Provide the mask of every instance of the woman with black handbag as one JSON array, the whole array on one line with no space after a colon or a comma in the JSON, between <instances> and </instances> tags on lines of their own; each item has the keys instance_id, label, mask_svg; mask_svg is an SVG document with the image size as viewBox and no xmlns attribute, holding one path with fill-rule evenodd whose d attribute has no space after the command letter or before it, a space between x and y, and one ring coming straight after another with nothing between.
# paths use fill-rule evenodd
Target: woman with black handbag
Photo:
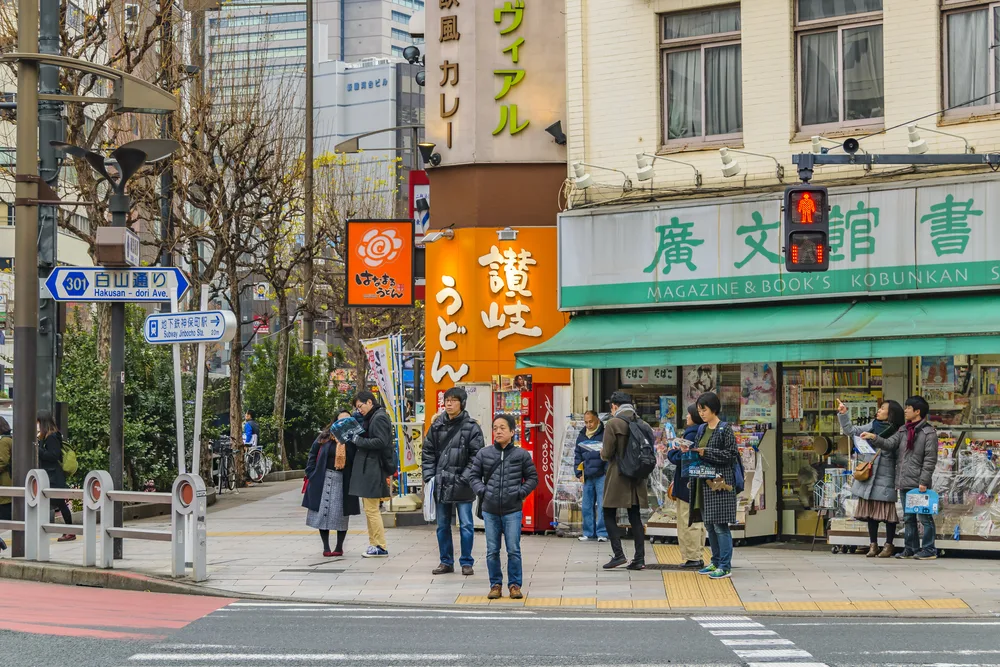
<instances>
[{"instance_id":1,"label":"woman with black handbag","mask_svg":"<svg viewBox=\"0 0 1000 667\"><path fill-rule=\"evenodd\" d=\"M855 468L851 494L858 500L854 516L855 520L867 522L870 544L867 557L890 558L894 551L894 540L899 520L896 507L897 497L895 478L896 474L897 452L893 450L880 450L872 454L860 454L858 463ZM848 414L848 408L838 400L838 414L843 434L849 437L858 436L868 431L886 439L899 430L905 421L903 408L897 401L887 400L880 405L875 420L862 426L853 425ZM878 527L883 521L886 525L886 540L882 549L878 547Z\"/></svg>"},{"instance_id":2,"label":"woman with black handbag","mask_svg":"<svg viewBox=\"0 0 1000 667\"><path fill-rule=\"evenodd\" d=\"M332 424L317 437L312 445L307 460L302 506L308 508L306 524L319 531L323 544L325 557L339 557L343 555L343 545L347 534L350 516L360 515L360 504L357 497L349 495L351 473L356 452L355 445L339 442L333 437ZM337 539L335 548L331 550L329 540L330 530L336 531ZM351 417L350 413L341 412L336 420Z\"/></svg>"}]
</instances>

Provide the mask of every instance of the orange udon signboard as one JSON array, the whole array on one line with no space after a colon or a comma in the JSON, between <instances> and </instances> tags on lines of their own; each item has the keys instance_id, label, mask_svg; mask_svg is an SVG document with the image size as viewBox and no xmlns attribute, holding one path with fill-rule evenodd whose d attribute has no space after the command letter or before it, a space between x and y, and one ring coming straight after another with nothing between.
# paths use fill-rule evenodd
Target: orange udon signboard
<instances>
[{"instance_id":1,"label":"orange udon signboard","mask_svg":"<svg viewBox=\"0 0 1000 667\"><path fill-rule=\"evenodd\" d=\"M414 305L414 226L412 220L349 220L346 227L346 305L353 307L409 307Z\"/></svg>"}]
</instances>

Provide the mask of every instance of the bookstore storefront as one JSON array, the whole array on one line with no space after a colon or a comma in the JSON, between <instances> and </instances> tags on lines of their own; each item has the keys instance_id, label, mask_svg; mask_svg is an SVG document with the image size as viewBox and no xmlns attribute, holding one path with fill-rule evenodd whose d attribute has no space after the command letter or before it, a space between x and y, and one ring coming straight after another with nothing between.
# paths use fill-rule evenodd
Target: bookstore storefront
<instances>
[{"instance_id":1,"label":"bookstore storefront","mask_svg":"<svg viewBox=\"0 0 1000 667\"><path fill-rule=\"evenodd\" d=\"M559 307L575 316L553 339L517 354L519 365L593 369L592 406L604 410L611 392L622 387L632 393L644 418L658 425L682 425L687 406L703 391L715 390L723 400L723 416L746 432L745 446L757 450L755 478L742 508L747 537L778 534L808 536L827 533L832 544L868 544L854 521L849 488L853 446L840 435L834 408L838 398L846 403L858 424L868 420L884 397L901 401L915 392L926 396L942 435L936 485L942 500L938 538L960 538L954 545L1000 548L1000 479L993 455L1000 450L1000 379L1000 232L986 224L994 207L1000 216L1000 179L983 176L978 180L943 180L832 191L831 267L825 274L786 274L780 258L780 194L565 212L559 218Z\"/></svg>"}]
</instances>

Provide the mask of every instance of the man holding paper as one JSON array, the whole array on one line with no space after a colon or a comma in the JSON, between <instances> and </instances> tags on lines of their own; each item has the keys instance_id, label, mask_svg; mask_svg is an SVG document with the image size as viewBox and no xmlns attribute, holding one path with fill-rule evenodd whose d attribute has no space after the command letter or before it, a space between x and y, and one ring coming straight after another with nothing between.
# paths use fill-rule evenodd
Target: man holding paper
<instances>
[{"instance_id":1,"label":"man holding paper","mask_svg":"<svg viewBox=\"0 0 1000 667\"><path fill-rule=\"evenodd\" d=\"M938 452L938 438L936 429L927 420L929 405L922 396L914 396L906 400L904 412L906 426L887 439L871 432L862 433L862 437L884 452L896 452L898 457L896 472L896 487L904 498L909 491L917 489L924 494L932 485L932 477L936 467ZM938 556L935 545L936 531L933 516L929 514L919 514L923 530L922 540L918 534L917 514L907 513L905 517L904 538L905 550L895 557L904 559L933 560Z\"/></svg>"}]
</instances>

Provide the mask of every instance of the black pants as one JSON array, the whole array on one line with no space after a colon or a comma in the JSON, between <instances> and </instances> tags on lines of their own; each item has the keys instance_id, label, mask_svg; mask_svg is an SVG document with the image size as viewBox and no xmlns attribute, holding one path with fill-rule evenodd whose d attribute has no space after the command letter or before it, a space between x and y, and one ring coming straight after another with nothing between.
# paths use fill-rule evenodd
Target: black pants
<instances>
[{"instance_id":1,"label":"black pants","mask_svg":"<svg viewBox=\"0 0 1000 667\"><path fill-rule=\"evenodd\" d=\"M12 506L11 502L6 504L0 504L0 520L6 520L8 521L12 519Z\"/></svg>"},{"instance_id":2,"label":"black pants","mask_svg":"<svg viewBox=\"0 0 1000 667\"><path fill-rule=\"evenodd\" d=\"M62 499L55 499L51 501L51 508L53 512L58 511L61 515L63 519L63 524L68 525L73 524L71 511L67 501Z\"/></svg>"},{"instance_id":3,"label":"black pants","mask_svg":"<svg viewBox=\"0 0 1000 667\"><path fill-rule=\"evenodd\" d=\"M877 541L879 521L869 519L867 522L870 540L870 544L876 544ZM893 544L897 528L897 523L893 522L886 522L886 544Z\"/></svg>"},{"instance_id":4,"label":"black pants","mask_svg":"<svg viewBox=\"0 0 1000 667\"><path fill-rule=\"evenodd\" d=\"M628 516L632 531L635 548L634 560L640 563L645 563L645 535L638 504L628 507ZM615 558L624 556L621 540L621 531L617 523L617 508L603 508L605 525Z\"/></svg>"}]
</instances>

